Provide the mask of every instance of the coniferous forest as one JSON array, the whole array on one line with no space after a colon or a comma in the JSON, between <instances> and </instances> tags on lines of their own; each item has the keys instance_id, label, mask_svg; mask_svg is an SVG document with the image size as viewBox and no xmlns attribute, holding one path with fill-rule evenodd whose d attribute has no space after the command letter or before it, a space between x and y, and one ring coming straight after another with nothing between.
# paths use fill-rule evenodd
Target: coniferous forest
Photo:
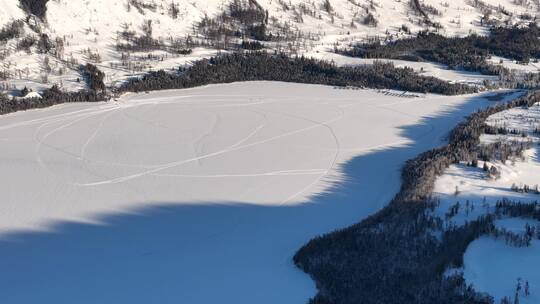
<instances>
[{"instance_id":1,"label":"coniferous forest","mask_svg":"<svg viewBox=\"0 0 540 304\"><path fill-rule=\"evenodd\" d=\"M432 77L420 76L410 68L396 68L390 63L379 63L350 67L339 67L332 63L319 60L296 57L292 58L284 54L278 53L256 52L245 52L222 55L198 61L188 68L180 68L171 73L162 70L146 74L141 78L134 78L115 89L115 93L188 88L211 84L229 83L239 81L280 81L313 84L321 84L342 87L348 86L361 88L392 89L405 91L453 95L477 92L477 88L462 84L454 84ZM44 91L41 98L11 98L0 96L2 100L0 113L4 114L16 111L49 106L66 102L95 101L103 101L109 99L104 82L104 74L94 64L89 64L79 67L90 89L77 92L63 92L56 86Z\"/></svg>"},{"instance_id":2,"label":"coniferous forest","mask_svg":"<svg viewBox=\"0 0 540 304\"><path fill-rule=\"evenodd\" d=\"M133 79L124 84L120 89L121 92L130 91L136 92L154 90L188 88L202 85L240 81L255 81L259 80L292 82L338 86L350 86L366 88L387 89L392 89L415 92L434 93L449 95L463 94L475 92L476 88L461 84L454 84L431 77L420 76L410 68L396 68L390 63L379 63L350 67L339 67L332 63L319 60L300 57L292 58L282 53L252 52L233 53L202 60L187 68L181 68L174 74L161 71L151 73L139 79Z\"/></svg>"},{"instance_id":3,"label":"coniferous forest","mask_svg":"<svg viewBox=\"0 0 540 304\"><path fill-rule=\"evenodd\" d=\"M28 13L36 16L40 18L44 18L46 14L46 5L49 0L19 0L22 8Z\"/></svg>"},{"instance_id":4,"label":"coniferous forest","mask_svg":"<svg viewBox=\"0 0 540 304\"><path fill-rule=\"evenodd\" d=\"M104 93L91 90L83 90L76 92L67 92L61 90L55 85L49 89L42 91L41 98L37 97L25 98L10 98L0 94L0 115L20 111L32 109L49 107L54 105L71 102L89 102L104 101L107 97Z\"/></svg>"},{"instance_id":5,"label":"coniferous forest","mask_svg":"<svg viewBox=\"0 0 540 304\"><path fill-rule=\"evenodd\" d=\"M540 45L537 40L540 35L540 28L534 22L527 27L495 27L490 30L490 35L482 36L474 34L464 37L447 37L436 33L425 31L419 32L416 37L398 40L384 44L380 41L353 45L351 49L338 49L337 52L350 56L366 58L378 58L401 59L415 61L430 61L444 64L454 69L462 69L470 71L476 71L486 74L498 75L502 68L488 64L486 60L489 56L494 55L511 59L524 63L540 58Z\"/></svg>"}]
</instances>

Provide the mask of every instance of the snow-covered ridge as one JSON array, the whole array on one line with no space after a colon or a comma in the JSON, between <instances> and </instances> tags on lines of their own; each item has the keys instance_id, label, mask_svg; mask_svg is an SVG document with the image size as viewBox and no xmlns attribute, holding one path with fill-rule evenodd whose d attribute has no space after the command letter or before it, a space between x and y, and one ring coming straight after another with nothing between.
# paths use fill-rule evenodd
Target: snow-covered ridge
<instances>
[{"instance_id":1,"label":"snow-covered ridge","mask_svg":"<svg viewBox=\"0 0 540 304\"><path fill-rule=\"evenodd\" d=\"M75 80L80 77L77 66L92 61L108 75L106 81L111 84L136 74L154 69L169 68L215 54L215 50L203 47L192 46L193 54L184 55L166 50L152 50L132 52L122 52L116 47L122 32L129 32L138 37L149 33L151 38L166 44L172 41L185 42L190 39L202 39L196 25L205 17L211 18L228 9L232 0L49 0L43 20L28 17L17 0L5 0L0 7L0 27L5 26L16 20L26 20L23 37L0 43L0 82L5 90L29 86L40 89L55 83L69 89L79 89L82 85ZM480 1L460 0L448 2L426 0L421 3L429 18L429 23L414 8L410 1L381 0L241 0L255 6L268 15L268 32L277 35L285 29L295 34L295 40L270 43L268 47L303 53L322 52L332 48L336 43L343 44L375 36L389 36L397 38L437 25L441 33L451 36L485 32L488 21L509 24L525 23L537 17L532 12L538 12L539 5L538 0L521 1L521 6L510 0L488 0ZM54 56L42 54L37 49L37 42L25 51L20 48L20 39L30 36L38 40L44 33L53 41L59 41L62 45Z\"/></svg>"}]
</instances>

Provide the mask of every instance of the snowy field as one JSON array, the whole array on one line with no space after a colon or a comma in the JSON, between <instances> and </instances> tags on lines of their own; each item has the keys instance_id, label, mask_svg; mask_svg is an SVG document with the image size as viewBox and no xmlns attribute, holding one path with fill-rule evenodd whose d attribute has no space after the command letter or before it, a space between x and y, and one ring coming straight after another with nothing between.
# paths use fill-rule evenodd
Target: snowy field
<instances>
[{"instance_id":1,"label":"snowy field","mask_svg":"<svg viewBox=\"0 0 540 304\"><path fill-rule=\"evenodd\" d=\"M445 174L438 178L436 184L434 192L434 196L441 199L441 206L437 209L438 215L444 218L444 215L453 204L459 202L463 207L460 213L453 217L452 220L456 225L462 225L467 221L471 221L484 214L498 202L503 198L518 201L527 202L533 202L540 199L539 195L532 193L520 193L511 190L512 186L523 187L523 185L529 185L532 189L536 185L540 185L540 166L539 157L540 149L536 146L531 149L524 152L525 160L518 159L513 161L509 161L505 164L498 162L488 162L488 167L495 166L500 173L500 178L495 179L489 177L487 173L482 170L484 163L480 160L477 168L466 166L465 164L453 165L445 171ZM472 210L467 211L465 206L467 201L474 206Z\"/></svg>"},{"instance_id":2,"label":"snowy field","mask_svg":"<svg viewBox=\"0 0 540 304\"><path fill-rule=\"evenodd\" d=\"M465 83L475 85L482 85L485 80L497 83L499 79L498 76L488 75L484 75L480 73L461 70L454 70L445 65L432 62L419 62L390 59L371 59L352 57L337 54L328 49L324 51L312 52L307 53L306 56L322 60L331 61L340 66L351 66L367 64L372 64L377 61L393 63L395 67L402 68L408 67L424 76L430 76L454 83Z\"/></svg>"},{"instance_id":3,"label":"snowy field","mask_svg":"<svg viewBox=\"0 0 540 304\"><path fill-rule=\"evenodd\" d=\"M440 205L435 211L437 215L444 219L445 215L454 204L460 202L460 211L449 220L458 226L493 211L496 202L505 199L527 203L540 201L540 196L533 191L527 193L511 190L514 186L521 189L526 185L534 190L540 183L540 148L538 144L538 134L533 133L540 123L540 104L527 108L514 108L494 114L487 119L487 124L496 127L500 127L526 134L526 139L519 135L482 135L481 139L483 143L488 143L520 140L533 142L532 148L525 151L522 159L518 158L504 163L497 161L488 163L488 167L495 166L500 173L500 178L491 178L482 169L485 163L480 160L477 169L464 164L452 165L436 182L434 194L440 201ZM495 298L495 303L500 303L502 298L508 297L513 303L518 280L521 280L521 289L518 295L520 303L531 304L540 302L540 273L536 267L540 262L540 240L533 238L529 247L517 247L506 244L504 240L489 236L485 236L471 243L465 254L463 272L465 279L481 292L486 292ZM517 218L506 218L495 221L496 226L518 234L525 234L527 224L533 227L540 227L540 222L531 219ZM529 295L525 295L525 282L529 284Z\"/></svg>"},{"instance_id":4,"label":"snowy field","mask_svg":"<svg viewBox=\"0 0 540 304\"><path fill-rule=\"evenodd\" d=\"M471 244L468 248L464 257L464 276L467 282L473 283L473 285L478 291L487 292L495 298L496 303L500 303L501 298L508 297L513 302L515 295L516 288L519 278L522 287L518 295L520 304L533 304L540 303L539 282L540 284L540 273L537 268L540 263L540 240L532 240L530 247L518 247L508 246L504 240L498 240L488 237L482 237ZM540 223L532 221L526 221L522 219L510 219L497 222L496 225L517 231L524 231L526 222L536 225ZM524 286L528 281L530 294L526 296L524 290Z\"/></svg>"},{"instance_id":5,"label":"snowy field","mask_svg":"<svg viewBox=\"0 0 540 304\"><path fill-rule=\"evenodd\" d=\"M399 187L399 170L405 161L445 140L448 131L472 111L493 103L481 95L450 97L429 95L418 98L404 98L371 90L346 90L323 86L266 82L251 82L124 96L118 102L89 104L67 104L44 109L0 116L0 178L3 193L0 205L0 292L3 303L204 303L303 303L316 293L314 283L292 265L291 259L296 250L314 236L355 223L378 210L391 199Z\"/></svg>"},{"instance_id":6,"label":"snowy field","mask_svg":"<svg viewBox=\"0 0 540 304\"><path fill-rule=\"evenodd\" d=\"M517 63L516 61L496 56L492 56L488 61L489 62L496 65L500 65L511 70L519 72L528 73L536 73L540 72L540 63L532 61L527 64L525 64Z\"/></svg>"}]
</instances>

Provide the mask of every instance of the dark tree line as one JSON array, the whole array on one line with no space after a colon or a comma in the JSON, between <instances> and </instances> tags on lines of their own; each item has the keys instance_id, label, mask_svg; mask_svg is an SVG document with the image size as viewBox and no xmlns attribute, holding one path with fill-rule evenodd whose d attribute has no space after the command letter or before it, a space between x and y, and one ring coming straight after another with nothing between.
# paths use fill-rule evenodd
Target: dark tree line
<instances>
[{"instance_id":1,"label":"dark tree line","mask_svg":"<svg viewBox=\"0 0 540 304\"><path fill-rule=\"evenodd\" d=\"M332 63L319 60L300 57L292 58L284 54L272 54L265 52L249 52L228 54L199 61L185 69L181 68L178 72L173 74L162 71L150 73L141 78L127 81L118 91L140 91L187 88L210 84L260 80L277 81L330 85L343 87L347 86L364 87L382 89L394 89L415 92L427 92L451 95L475 92L476 89L462 84L453 84L431 77L420 76L411 69L405 68L397 68L389 63L379 63L350 67L339 67Z\"/></svg>"},{"instance_id":2,"label":"dark tree line","mask_svg":"<svg viewBox=\"0 0 540 304\"><path fill-rule=\"evenodd\" d=\"M431 216L428 211L436 208L431 196L436 178L451 164L464 160L470 160L478 157L480 140L488 116L512 107L529 106L540 100L540 92L535 92L506 104L501 104L473 114L452 131L447 146L426 152L407 162L402 171L402 185L399 192L386 208L353 226L315 238L299 250L294 258L295 264L313 277L320 292L309 302L314 304L331 303L395 304L409 303L424 304L441 303L445 304L466 303L493 303L493 298L475 292L459 275L448 277L443 272L451 266L462 266L464 252L470 243L480 236L494 231L493 216L488 215L459 227L443 227L442 219ZM433 237L432 231L441 231L442 240Z\"/></svg>"},{"instance_id":3,"label":"dark tree line","mask_svg":"<svg viewBox=\"0 0 540 304\"><path fill-rule=\"evenodd\" d=\"M153 24L151 20L146 20L142 26L143 34L139 35L134 31L129 29L129 25L125 24L122 31L119 30L116 45L116 50L122 52L147 52L155 50L162 50L173 53L185 55L192 53L192 49L188 48L190 38L186 38L186 42L181 39L174 39L170 37L167 42L156 39L152 37L153 31Z\"/></svg>"},{"instance_id":4,"label":"dark tree line","mask_svg":"<svg viewBox=\"0 0 540 304\"><path fill-rule=\"evenodd\" d=\"M131 7L132 6L136 8L140 14L145 15L145 10L156 11L158 5L152 2L148 3L144 1L136 0L128 0L127 7L128 11L130 11Z\"/></svg>"},{"instance_id":5,"label":"dark tree line","mask_svg":"<svg viewBox=\"0 0 540 304\"><path fill-rule=\"evenodd\" d=\"M511 201L507 199L503 199L497 202L495 208L494 215L500 218L508 217L513 218L527 218L540 221L540 210L538 202L525 203L517 201ZM534 226L527 223L524 228L524 233L517 233L503 229L497 229L491 234L497 238L501 238L505 240L507 244L517 247L525 247L530 246L533 239L540 240L540 224ZM534 190L538 193L538 188Z\"/></svg>"},{"instance_id":6,"label":"dark tree line","mask_svg":"<svg viewBox=\"0 0 540 304\"><path fill-rule=\"evenodd\" d=\"M505 216L512 217L529 218L534 219L540 221L540 210L538 202L527 203L517 202L511 201L507 199L504 199L496 203L496 209L495 214L498 216L504 215Z\"/></svg>"},{"instance_id":7,"label":"dark tree line","mask_svg":"<svg viewBox=\"0 0 540 304\"><path fill-rule=\"evenodd\" d=\"M24 34L24 22L21 20L17 20L6 25L2 28L0 30L0 42L3 42L11 39L18 38Z\"/></svg>"},{"instance_id":8,"label":"dark tree line","mask_svg":"<svg viewBox=\"0 0 540 304\"><path fill-rule=\"evenodd\" d=\"M378 58L401 59L416 61L432 61L447 65L451 68L462 69L496 75L500 74L500 68L488 64L486 60L490 54L508 58L527 63L532 59L540 59L540 29L535 23L531 23L528 27L518 28L495 27L491 29L489 36L470 35L466 37L448 37L435 33L425 31L418 33L416 37L399 40L384 44L379 41L372 43L355 45L350 49L336 50L340 53L351 56L366 58Z\"/></svg>"},{"instance_id":9,"label":"dark tree line","mask_svg":"<svg viewBox=\"0 0 540 304\"><path fill-rule=\"evenodd\" d=\"M92 91L102 93L106 93L106 87L104 81L105 74L94 65L89 63L80 67L81 71L84 76L88 86Z\"/></svg>"},{"instance_id":10,"label":"dark tree line","mask_svg":"<svg viewBox=\"0 0 540 304\"><path fill-rule=\"evenodd\" d=\"M247 50L260 50L264 48L264 45L258 41L249 41L243 40L241 44L241 48Z\"/></svg>"},{"instance_id":11,"label":"dark tree line","mask_svg":"<svg viewBox=\"0 0 540 304\"><path fill-rule=\"evenodd\" d=\"M272 35L267 33L268 13L255 0L232 0L223 12L212 18L206 16L198 25L198 30L200 34L213 41L221 41L226 42L231 39L236 38L248 38L260 41L267 41L272 39Z\"/></svg>"},{"instance_id":12,"label":"dark tree line","mask_svg":"<svg viewBox=\"0 0 540 304\"><path fill-rule=\"evenodd\" d=\"M20 2L21 7L26 13L34 15L39 18L44 19L46 15L46 9L47 11L46 5L49 0L19 0Z\"/></svg>"},{"instance_id":13,"label":"dark tree line","mask_svg":"<svg viewBox=\"0 0 540 304\"><path fill-rule=\"evenodd\" d=\"M60 90L56 85L44 91L43 91L40 98L37 97L33 98L11 98L1 95L0 96L0 115L20 111L32 109L49 107L58 104L73 102L93 102L106 100L108 98L103 93L99 93L95 91L88 91L84 90L77 92L67 92Z\"/></svg>"},{"instance_id":14,"label":"dark tree line","mask_svg":"<svg viewBox=\"0 0 540 304\"><path fill-rule=\"evenodd\" d=\"M328 85L340 87L365 87L381 89L394 89L415 92L430 92L451 95L475 92L476 89L463 84L453 84L431 77L420 76L412 70L407 68L397 68L388 63L351 67L338 67L333 63L301 57L292 58L284 54L271 54L264 52L249 52L228 54L198 61L188 68L180 68L177 72L172 74L164 71L152 72L140 78L128 80L120 87L115 90L117 94L128 91L137 92L155 90L189 88L203 85L247 81L265 80ZM102 101L108 99L104 82L105 74L92 64L81 66L81 71L89 87L89 91L71 92L63 92L55 86L43 92L43 98L16 98L0 97L0 114L29 109L45 107L66 102L85 101Z\"/></svg>"},{"instance_id":15,"label":"dark tree line","mask_svg":"<svg viewBox=\"0 0 540 304\"><path fill-rule=\"evenodd\" d=\"M28 53L31 53L31 48L37 43L37 39L33 36L31 36L29 35L19 40L17 43L16 49L19 51L24 51Z\"/></svg>"},{"instance_id":16,"label":"dark tree line","mask_svg":"<svg viewBox=\"0 0 540 304\"><path fill-rule=\"evenodd\" d=\"M76 92L68 92L60 90L58 86L54 85L49 89L44 90L41 94L41 98L37 97L25 98L13 98L0 94L0 115L20 111L38 108L43 108L58 104L73 102L91 102L104 101L109 99L104 81L105 74L92 64L87 64L80 67L81 72L84 76L90 90L83 90ZM31 91L25 87L21 92L21 96L25 96Z\"/></svg>"}]
</instances>

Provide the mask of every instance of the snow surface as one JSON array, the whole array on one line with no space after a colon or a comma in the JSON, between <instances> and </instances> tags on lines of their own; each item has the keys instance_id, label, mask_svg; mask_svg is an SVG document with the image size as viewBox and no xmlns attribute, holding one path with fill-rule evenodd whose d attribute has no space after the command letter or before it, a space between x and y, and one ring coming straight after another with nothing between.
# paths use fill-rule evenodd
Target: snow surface
<instances>
[{"instance_id":1,"label":"snow surface","mask_svg":"<svg viewBox=\"0 0 540 304\"><path fill-rule=\"evenodd\" d=\"M488 293L494 297L495 303L499 303L502 298L507 297L513 301L515 294L518 279L521 279L522 286L528 281L531 295L525 296L523 286L519 295L519 303L528 304L535 304L540 302L540 273L537 268L540 262L540 240L532 240L531 246L522 248L507 246L503 240L498 240L488 237L483 237L471 243L466 252L464 258L464 277L468 282L472 282L476 290Z\"/></svg>"},{"instance_id":2,"label":"snow surface","mask_svg":"<svg viewBox=\"0 0 540 304\"><path fill-rule=\"evenodd\" d=\"M526 64L519 63L514 60L512 60L496 56L492 56L488 61L496 65L500 65L513 71L516 71L526 73L536 73L540 72L540 63L536 62L530 62Z\"/></svg>"},{"instance_id":3,"label":"snow surface","mask_svg":"<svg viewBox=\"0 0 540 304\"><path fill-rule=\"evenodd\" d=\"M450 220L457 225L462 225L467 221L471 221L485 214L499 201L503 198L528 203L540 200L540 196L533 193L520 193L510 190L513 184L519 187L525 184L532 188L536 185L540 185L540 166L539 157L540 149L535 145L532 149L525 151L524 160L509 161L505 164L498 162L488 162L488 167L495 166L501 174L501 178L495 179L490 178L482 168L485 162L479 161L478 168L469 167L465 164L453 165L448 168L443 175L437 179L433 195L440 200L440 204L435 213L443 218L451 206L459 202L462 210ZM467 201L474 206L474 210L465 210ZM456 186L458 191L456 196Z\"/></svg>"},{"instance_id":4,"label":"snow surface","mask_svg":"<svg viewBox=\"0 0 540 304\"><path fill-rule=\"evenodd\" d=\"M117 102L89 104L65 104L50 108L10 114L0 117L0 177L4 197L0 205L0 293L5 303L187 303L303 303L316 293L314 283L291 264L295 250L313 237L357 222L383 207L400 188L399 170L405 161L430 148L440 145L449 130L466 115L493 102L479 95L448 97L429 95L418 98L402 98L371 90L345 90L324 86L271 82L250 82L125 96Z\"/></svg>"},{"instance_id":5,"label":"snow surface","mask_svg":"<svg viewBox=\"0 0 540 304\"><path fill-rule=\"evenodd\" d=\"M492 126L497 127L502 127L506 128L510 130L515 130L521 133L525 133L529 136L537 137L533 134L536 129L540 129L540 104L536 104L527 108L515 108L500 112L490 116L487 120L486 123Z\"/></svg>"}]
</instances>

